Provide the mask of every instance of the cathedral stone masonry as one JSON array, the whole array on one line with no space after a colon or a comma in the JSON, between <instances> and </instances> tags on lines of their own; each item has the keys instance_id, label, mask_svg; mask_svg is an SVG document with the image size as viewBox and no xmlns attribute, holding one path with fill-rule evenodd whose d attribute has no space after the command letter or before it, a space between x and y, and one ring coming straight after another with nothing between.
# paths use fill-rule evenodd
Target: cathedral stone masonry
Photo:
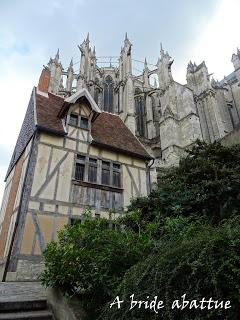
<instances>
[{"instance_id":1,"label":"cathedral stone masonry","mask_svg":"<svg viewBox=\"0 0 240 320\"><path fill-rule=\"evenodd\" d=\"M155 160L154 167L167 167L178 164L179 160L184 154L184 150L189 147L198 139L210 142L221 139L240 125L240 53L239 49L232 56L234 71L222 80L218 81L210 78L205 62L198 65L190 61L187 67L186 84L180 84L173 79L171 68L173 61L168 52L163 49L161 44L160 56L154 69L150 71L146 58L142 74L134 75L132 69L132 45L126 34L120 53L117 66L111 63L106 67L99 66L95 50L90 47L89 34L79 47L81 57L80 61L79 72L74 72L72 59L68 68L64 70L59 60L59 50L54 59L50 59L47 68L50 75L50 82L49 91L66 98L82 88L86 88L90 93L101 110L119 115L124 122L132 132L142 143ZM152 74L154 78L154 83L149 82ZM65 76L65 85L63 80Z\"/></svg>"}]
</instances>

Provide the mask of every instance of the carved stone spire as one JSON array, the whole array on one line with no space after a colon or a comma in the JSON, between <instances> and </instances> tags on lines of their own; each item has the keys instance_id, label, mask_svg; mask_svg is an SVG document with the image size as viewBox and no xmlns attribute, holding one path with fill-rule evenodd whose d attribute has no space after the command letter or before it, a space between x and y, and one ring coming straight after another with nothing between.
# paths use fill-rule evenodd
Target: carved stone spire
<instances>
[{"instance_id":1,"label":"carved stone spire","mask_svg":"<svg viewBox=\"0 0 240 320\"><path fill-rule=\"evenodd\" d=\"M57 94L60 87L61 82L62 72L63 68L59 60L59 48L53 60L51 57L48 64L48 66L50 73L50 78L49 91L55 94Z\"/></svg>"},{"instance_id":2,"label":"carved stone spire","mask_svg":"<svg viewBox=\"0 0 240 320\"><path fill-rule=\"evenodd\" d=\"M58 63L59 61L59 47L57 51L57 52L54 59L55 59L55 62Z\"/></svg>"},{"instance_id":3,"label":"carved stone spire","mask_svg":"<svg viewBox=\"0 0 240 320\"><path fill-rule=\"evenodd\" d=\"M131 47L132 45L129 39L128 38L127 33L126 31L124 43L124 48L128 54L131 54Z\"/></svg>"},{"instance_id":4,"label":"carved stone spire","mask_svg":"<svg viewBox=\"0 0 240 320\"><path fill-rule=\"evenodd\" d=\"M237 71L240 67L240 52L239 48L237 48L237 52L235 55L235 52L232 56L231 62L233 63L235 71L236 69Z\"/></svg>"},{"instance_id":5,"label":"carved stone spire","mask_svg":"<svg viewBox=\"0 0 240 320\"><path fill-rule=\"evenodd\" d=\"M190 61L188 64L187 68L187 72L194 72L194 66L191 60Z\"/></svg>"},{"instance_id":6,"label":"carved stone spire","mask_svg":"<svg viewBox=\"0 0 240 320\"><path fill-rule=\"evenodd\" d=\"M163 46L162 45L162 41L160 44L160 56L161 56L163 52L164 54Z\"/></svg>"},{"instance_id":7,"label":"carved stone spire","mask_svg":"<svg viewBox=\"0 0 240 320\"><path fill-rule=\"evenodd\" d=\"M87 46L89 46L90 41L89 38L89 33L88 31L87 37L85 41Z\"/></svg>"},{"instance_id":8,"label":"carved stone spire","mask_svg":"<svg viewBox=\"0 0 240 320\"><path fill-rule=\"evenodd\" d=\"M83 88L86 87L86 84L88 80L89 69L91 57L91 53L89 49L89 32L86 39L86 40L83 41L78 47L81 53L80 65L79 76L78 74L77 85L77 89Z\"/></svg>"},{"instance_id":9,"label":"carved stone spire","mask_svg":"<svg viewBox=\"0 0 240 320\"><path fill-rule=\"evenodd\" d=\"M145 56L144 67L144 69L148 69L147 60Z\"/></svg>"},{"instance_id":10,"label":"carved stone spire","mask_svg":"<svg viewBox=\"0 0 240 320\"><path fill-rule=\"evenodd\" d=\"M69 71L73 71L73 58L72 58L69 65L68 70Z\"/></svg>"},{"instance_id":11,"label":"carved stone spire","mask_svg":"<svg viewBox=\"0 0 240 320\"><path fill-rule=\"evenodd\" d=\"M146 58L145 59L144 64L143 77L143 81L144 87L149 87L149 80L148 73L149 71Z\"/></svg>"},{"instance_id":12,"label":"carved stone spire","mask_svg":"<svg viewBox=\"0 0 240 320\"><path fill-rule=\"evenodd\" d=\"M67 70L67 74L66 87L66 91L69 93L71 93L72 88L72 84L74 77L73 63L73 59L71 59L69 66Z\"/></svg>"},{"instance_id":13,"label":"carved stone spire","mask_svg":"<svg viewBox=\"0 0 240 320\"><path fill-rule=\"evenodd\" d=\"M162 44L161 42L160 49L160 58L157 63L158 71L159 85L162 90L165 90L170 84L173 80L171 72L171 66L173 62L173 60L168 53L163 50Z\"/></svg>"},{"instance_id":14,"label":"carved stone spire","mask_svg":"<svg viewBox=\"0 0 240 320\"><path fill-rule=\"evenodd\" d=\"M119 64L119 78L121 83L124 84L124 91L122 86L120 86L119 93L119 110L121 110L121 118L132 132L135 133L135 129L134 106L134 90L132 72L132 68L131 49L132 45L128 38L127 33L125 34L124 45L121 50Z\"/></svg>"},{"instance_id":15,"label":"carved stone spire","mask_svg":"<svg viewBox=\"0 0 240 320\"><path fill-rule=\"evenodd\" d=\"M210 76L204 60L202 63L197 66L195 63L193 64L190 62L187 69L187 81L188 87L192 89L194 93L198 95L207 90L213 88L211 87Z\"/></svg>"}]
</instances>

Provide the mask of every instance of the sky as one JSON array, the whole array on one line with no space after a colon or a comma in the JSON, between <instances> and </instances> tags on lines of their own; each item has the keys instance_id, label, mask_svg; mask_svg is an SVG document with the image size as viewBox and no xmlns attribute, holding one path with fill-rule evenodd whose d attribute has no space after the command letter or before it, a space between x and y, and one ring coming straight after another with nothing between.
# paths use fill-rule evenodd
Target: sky
<instances>
[{"instance_id":1,"label":"sky","mask_svg":"<svg viewBox=\"0 0 240 320\"><path fill-rule=\"evenodd\" d=\"M149 63L156 64L159 55L161 42L174 60L172 67L173 79L181 83L186 83L186 68L189 61L200 63L205 60L209 73L213 73L214 78L220 80L234 70L231 61L231 55L240 46L239 29L240 0L150 0L146 1L136 0L42 0L37 2L29 0L0 0L0 93L1 97L0 138L0 200L4 189L4 179L11 156L26 110L33 86L37 85L42 66L47 64L50 56L54 56L59 47L60 53L60 59L64 67L67 67L72 57L77 71L79 67L80 54L77 47L83 40L89 31L91 45L96 47L96 56L118 56L126 31L133 45L132 50L133 59L142 61L146 58ZM140 63L134 63L135 72L144 66Z\"/></svg>"}]
</instances>

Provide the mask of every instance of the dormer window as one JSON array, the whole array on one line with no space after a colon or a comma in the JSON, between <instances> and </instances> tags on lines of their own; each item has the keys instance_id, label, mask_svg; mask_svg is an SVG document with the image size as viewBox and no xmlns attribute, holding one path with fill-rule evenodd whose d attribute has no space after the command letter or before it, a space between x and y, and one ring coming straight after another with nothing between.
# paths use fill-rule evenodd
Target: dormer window
<instances>
[{"instance_id":1,"label":"dormer window","mask_svg":"<svg viewBox=\"0 0 240 320\"><path fill-rule=\"evenodd\" d=\"M69 124L75 126L79 125L78 124L78 115L74 114L70 114Z\"/></svg>"},{"instance_id":2,"label":"dormer window","mask_svg":"<svg viewBox=\"0 0 240 320\"><path fill-rule=\"evenodd\" d=\"M69 119L69 125L70 125L82 128L83 129L88 130L89 128L89 119L86 117L72 113L71 112Z\"/></svg>"},{"instance_id":3,"label":"dormer window","mask_svg":"<svg viewBox=\"0 0 240 320\"><path fill-rule=\"evenodd\" d=\"M81 116L80 123L80 127L83 129L88 129L89 123L88 122L88 118L86 118Z\"/></svg>"}]
</instances>

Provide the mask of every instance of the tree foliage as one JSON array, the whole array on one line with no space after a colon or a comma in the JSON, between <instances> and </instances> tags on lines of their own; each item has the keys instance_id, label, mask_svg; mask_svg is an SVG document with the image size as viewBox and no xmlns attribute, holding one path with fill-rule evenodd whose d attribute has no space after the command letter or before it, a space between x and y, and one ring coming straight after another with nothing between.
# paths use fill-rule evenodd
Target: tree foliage
<instances>
[{"instance_id":1,"label":"tree foliage","mask_svg":"<svg viewBox=\"0 0 240 320\"><path fill-rule=\"evenodd\" d=\"M178 320L221 319L238 320L240 311L240 226L239 217L238 217L217 227L210 224L203 220L192 222L183 226L184 217L180 222L181 227L176 231L177 219L173 219L174 221L168 227L168 234L160 242L157 250L155 248L146 260L139 262L127 271L115 295L120 297L125 302L121 305L121 309L117 309L116 305L110 309L110 301L101 315L101 319L108 320L122 320L129 319L136 320L159 319ZM185 293L188 300L200 300L204 297L208 300L211 296L213 300L224 301L230 300L231 304L231 308L226 310L220 309L203 310L195 309L187 309L182 310L172 309L172 301L181 299ZM153 310L135 307L130 312L130 296L134 293L134 300L150 300L157 296L159 300L163 300L165 308L161 309L157 315Z\"/></svg>"},{"instance_id":2,"label":"tree foliage","mask_svg":"<svg viewBox=\"0 0 240 320\"><path fill-rule=\"evenodd\" d=\"M142 220L147 221L151 221L158 217L171 217L181 215L188 216L197 215L198 217L204 215L210 218L213 222L217 223L222 219L226 218L240 211L240 146L229 147L225 147L218 143L209 144L199 141L188 153L187 157L181 160L179 167L166 170L162 175L159 186L152 191L148 197L142 197L134 199L129 207L129 211L134 211L140 209Z\"/></svg>"},{"instance_id":3,"label":"tree foliage","mask_svg":"<svg viewBox=\"0 0 240 320\"><path fill-rule=\"evenodd\" d=\"M131 231L126 232L119 229L110 229L107 220L101 219L92 220L88 218L83 224L67 225L59 234L58 241L48 244L44 254L45 262L45 270L41 278L43 283L48 287L58 287L64 292L69 295L77 295L81 301L85 309L89 311L95 311L111 297L116 289L126 271L132 266L145 256L150 253L153 243L149 238L144 235L140 236Z\"/></svg>"}]
</instances>

